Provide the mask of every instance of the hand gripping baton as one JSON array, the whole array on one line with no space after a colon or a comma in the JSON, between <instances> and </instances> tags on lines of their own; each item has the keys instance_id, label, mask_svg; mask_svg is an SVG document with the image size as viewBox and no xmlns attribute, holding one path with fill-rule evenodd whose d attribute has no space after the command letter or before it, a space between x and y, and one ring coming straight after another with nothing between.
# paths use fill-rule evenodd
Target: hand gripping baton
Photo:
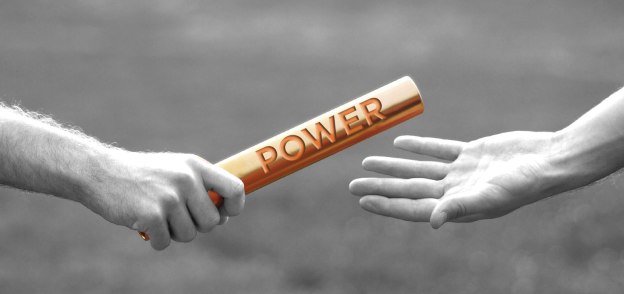
<instances>
[{"instance_id":1,"label":"hand gripping baton","mask_svg":"<svg viewBox=\"0 0 624 294\"><path fill-rule=\"evenodd\" d=\"M424 107L419 90L411 78L406 76L310 120L291 129L266 140L215 164L241 179L245 186L245 190L247 194L320 160L420 114L424 111ZM213 191L208 191L208 195L217 207L223 205L223 198ZM145 241L149 240L149 236L143 232L138 232Z\"/></svg>"}]
</instances>

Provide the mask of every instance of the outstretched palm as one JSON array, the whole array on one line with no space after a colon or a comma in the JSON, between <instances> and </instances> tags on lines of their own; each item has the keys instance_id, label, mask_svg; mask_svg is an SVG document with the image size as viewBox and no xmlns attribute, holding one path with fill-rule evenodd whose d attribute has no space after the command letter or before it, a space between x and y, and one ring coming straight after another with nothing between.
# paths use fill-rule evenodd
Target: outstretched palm
<instances>
[{"instance_id":1,"label":"outstretched palm","mask_svg":"<svg viewBox=\"0 0 624 294\"><path fill-rule=\"evenodd\" d=\"M395 146L408 151L441 159L450 162L423 161L375 156L366 158L363 162L363 167L368 170L391 176L393 178L364 178L354 180L350 185L351 192L362 197L360 203L363 208L371 212L386 216L417 222L431 222L432 227L437 228L447 221L465 222L502 216L520 207L551 195L550 189L542 178L552 169L547 160L554 154L551 148L552 133L519 132L511 132L484 138L467 143L456 141L409 136L401 136L395 140Z\"/></svg>"}]
</instances>

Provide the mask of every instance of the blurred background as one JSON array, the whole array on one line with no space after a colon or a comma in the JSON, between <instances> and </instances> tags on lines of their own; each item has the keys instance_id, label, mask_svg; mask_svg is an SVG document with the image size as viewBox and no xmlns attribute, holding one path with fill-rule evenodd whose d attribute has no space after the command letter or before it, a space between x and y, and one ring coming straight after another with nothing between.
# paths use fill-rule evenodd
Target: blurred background
<instances>
[{"instance_id":1,"label":"blurred background","mask_svg":"<svg viewBox=\"0 0 624 294\"><path fill-rule=\"evenodd\" d=\"M0 2L0 96L3 101L44 113L100 139L131 150L192 152L214 162L404 75L411 75L420 87L425 103L425 114L252 194L242 215L188 244L174 244L164 252L155 252L132 231L108 223L77 203L0 188L0 289L2 293L480 293L619 293L624 287L624 179L616 175L594 186L528 206L500 219L468 224L450 224L436 232L427 225L388 219L363 212L347 189L350 179L372 175L360 169L361 160L368 155L414 156L394 149L391 142L397 135L409 134L466 140L513 130L556 130L564 127L624 84L624 2L619 0L427 1L300 1L24 0Z\"/></svg>"}]
</instances>

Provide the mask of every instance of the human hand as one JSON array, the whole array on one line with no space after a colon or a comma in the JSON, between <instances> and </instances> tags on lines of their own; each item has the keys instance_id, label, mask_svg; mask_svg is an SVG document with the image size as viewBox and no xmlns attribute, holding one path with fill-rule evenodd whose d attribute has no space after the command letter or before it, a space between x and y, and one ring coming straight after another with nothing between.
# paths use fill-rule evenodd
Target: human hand
<instances>
[{"instance_id":1,"label":"human hand","mask_svg":"<svg viewBox=\"0 0 624 294\"><path fill-rule=\"evenodd\" d=\"M239 215L244 206L244 186L241 180L220 168L195 155L166 153L139 153L120 151L114 154L103 168L104 172L96 177L90 187L90 194L80 200L84 205L110 222L149 234L152 247L158 251L167 247L172 239L179 242L188 242L195 238L197 232L207 232L213 229L215 225L225 223L229 216ZM207 191L212 189L224 198L224 205L218 210L208 196Z\"/></svg>"},{"instance_id":2,"label":"human hand","mask_svg":"<svg viewBox=\"0 0 624 294\"><path fill-rule=\"evenodd\" d=\"M400 136L394 142L395 147L416 153L441 159L449 162L424 161L374 156L364 159L362 166L367 170L391 176L393 178L360 178L351 182L349 188L352 194L363 196L360 200L361 207L367 211L385 216L416 222L429 222L433 228L438 228L447 222L466 222L499 217L523 206L555 194L558 186L558 170L550 160L558 151L554 133L538 132L509 132L479 139L468 143L456 141L410 136Z\"/></svg>"}]
</instances>

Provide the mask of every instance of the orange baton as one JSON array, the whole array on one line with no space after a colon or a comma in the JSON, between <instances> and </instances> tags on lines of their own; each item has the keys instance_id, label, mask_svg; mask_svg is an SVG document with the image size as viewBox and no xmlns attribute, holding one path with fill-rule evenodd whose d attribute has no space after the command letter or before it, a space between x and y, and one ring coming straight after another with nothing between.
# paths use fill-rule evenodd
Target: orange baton
<instances>
[{"instance_id":1,"label":"orange baton","mask_svg":"<svg viewBox=\"0 0 624 294\"><path fill-rule=\"evenodd\" d=\"M243 180L247 194L331 155L420 114L424 111L424 107L419 90L411 78L406 76L323 114L221 161L215 164ZM213 191L209 191L208 195L217 207L222 206L223 198ZM145 241L149 240L149 236L143 232L138 232Z\"/></svg>"}]
</instances>

